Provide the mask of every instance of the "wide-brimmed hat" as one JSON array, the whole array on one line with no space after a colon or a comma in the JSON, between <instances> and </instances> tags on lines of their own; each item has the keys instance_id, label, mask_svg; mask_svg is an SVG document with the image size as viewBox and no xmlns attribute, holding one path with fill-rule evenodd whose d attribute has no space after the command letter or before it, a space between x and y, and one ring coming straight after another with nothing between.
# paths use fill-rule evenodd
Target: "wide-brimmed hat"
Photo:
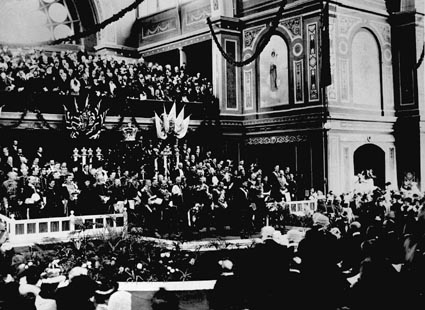
<instances>
[{"instance_id":1,"label":"wide-brimmed hat","mask_svg":"<svg viewBox=\"0 0 425 310\"><path fill-rule=\"evenodd\" d=\"M328 226L330 223L329 218L326 216L320 213L317 213L313 214L313 225L316 225L324 227Z\"/></svg>"},{"instance_id":2,"label":"wide-brimmed hat","mask_svg":"<svg viewBox=\"0 0 425 310\"><path fill-rule=\"evenodd\" d=\"M263 240L268 239L273 239L273 234L275 231L275 229L271 226L263 226L261 230L261 237Z\"/></svg>"},{"instance_id":3,"label":"wide-brimmed hat","mask_svg":"<svg viewBox=\"0 0 425 310\"><path fill-rule=\"evenodd\" d=\"M69 280L72 280L72 278L83 275L87 275L88 273L88 269L83 267L78 266L73 268L72 268L68 275Z\"/></svg>"}]
</instances>

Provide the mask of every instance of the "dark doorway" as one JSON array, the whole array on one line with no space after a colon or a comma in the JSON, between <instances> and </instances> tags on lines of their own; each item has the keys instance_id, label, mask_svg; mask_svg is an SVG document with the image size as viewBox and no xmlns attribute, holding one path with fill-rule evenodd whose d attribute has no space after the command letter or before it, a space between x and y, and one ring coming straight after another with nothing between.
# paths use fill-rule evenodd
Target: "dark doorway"
<instances>
[{"instance_id":1,"label":"dark doorway","mask_svg":"<svg viewBox=\"0 0 425 310\"><path fill-rule=\"evenodd\" d=\"M356 175L361 172L365 170L372 169L375 176L374 185L384 189L385 179L385 152L379 147L373 144L366 144L359 147L354 153L354 171Z\"/></svg>"},{"instance_id":2,"label":"dark doorway","mask_svg":"<svg viewBox=\"0 0 425 310\"><path fill-rule=\"evenodd\" d=\"M211 41L210 40L190 45L184 47L184 52L185 50L187 60L186 67L187 73L190 75L196 75L197 73L201 73L201 76L209 81L213 80L212 79L212 48Z\"/></svg>"}]
</instances>

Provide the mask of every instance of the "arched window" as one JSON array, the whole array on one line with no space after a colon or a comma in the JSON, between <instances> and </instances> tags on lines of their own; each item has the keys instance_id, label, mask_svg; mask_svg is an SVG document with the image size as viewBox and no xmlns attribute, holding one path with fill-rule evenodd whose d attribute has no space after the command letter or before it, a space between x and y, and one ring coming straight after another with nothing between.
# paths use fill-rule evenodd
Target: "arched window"
<instances>
[{"instance_id":1,"label":"arched window","mask_svg":"<svg viewBox=\"0 0 425 310\"><path fill-rule=\"evenodd\" d=\"M381 106L381 80L380 57L379 47L376 39L368 30L360 30L354 37L352 43L352 74L353 96L353 101L355 104L368 105L378 108Z\"/></svg>"},{"instance_id":2,"label":"arched window","mask_svg":"<svg viewBox=\"0 0 425 310\"><path fill-rule=\"evenodd\" d=\"M12 0L2 0L0 3L0 42L5 43L29 44L41 42L49 40L62 38L74 34L74 26L80 22L74 17L72 17L65 1L66 0L28 0L24 1Z\"/></svg>"},{"instance_id":3,"label":"arched window","mask_svg":"<svg viewBox=\"0 0 425 310\"><path fill-rule=\"evenodd\" d=\"M288 64L288 46L282 37L278 35L273 35L262 53L260 54L258 66L259 86L259 97L260 107L270 107L289 103Z\"/></svg>"}]
</instances>

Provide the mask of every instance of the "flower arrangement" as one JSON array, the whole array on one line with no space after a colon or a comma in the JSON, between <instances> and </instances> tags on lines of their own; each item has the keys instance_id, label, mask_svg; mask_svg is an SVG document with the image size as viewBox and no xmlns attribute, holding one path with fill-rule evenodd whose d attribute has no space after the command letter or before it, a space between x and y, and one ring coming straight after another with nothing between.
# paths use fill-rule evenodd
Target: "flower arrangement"
<instances>
[{"instance_id":1,"label":"flower arrangement","mask_svg":"<svg viewBox=\"0 0 425 310\"><path fill-rule=\"evenodd\" d=\"M136 235L127 235L111 238L100 239L77 237L72 242L53 245L36 245L18 255L22 255L26 264L30 263L38 266L42 269L48 268L49 264L54 260L63 274L67 274L74 266L81 266L87 268L91 277L96 280L106 276L112 277L117 281L123 282L150 281L186 281L192 279L192 270L198 258L198 252L183 251L177 247L173 249L166 248L151 241L147 241Z\"/></svg>"}]
</instances>

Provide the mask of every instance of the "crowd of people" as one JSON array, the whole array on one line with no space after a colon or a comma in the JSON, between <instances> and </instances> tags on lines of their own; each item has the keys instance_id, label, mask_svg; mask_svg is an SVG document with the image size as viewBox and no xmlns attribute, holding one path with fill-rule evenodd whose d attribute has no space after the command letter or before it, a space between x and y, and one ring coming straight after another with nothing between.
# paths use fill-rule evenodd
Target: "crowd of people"
<instances>
[{"instance_id":1,"label":"crowd of people","mask_svg":"<svg viewBox=\"0 0 425 310\"><path fill-rule=\"evenodd\" d=\"M208 293L209 310L310 309L314 308L334 310L411 309L422 309L425 301L425 212L423 197L403 195L397 192L391 193L389 203L386 205L386 192L375 190L368 198L354 199L347 204L336 199L331 202L324 200L312 217L312 225L303 232L295 228L283 233L271 226L262 226L260 239L242 255L230 258L229 252L223 252L219 261L222 271L217 277L213 290ZM64 275L54 260L45 270L21 261L20 256L15 254L11 260L0 260L5 264L0 267L0 309L44 310L57 309L105 310L130 309L132 295L124 291L117 291L118 285L111 274L107 273L94 281L85 266L74 266L69 273ZM152 309L179 309L176 295L161 289L152 297ZM353 209L353 217L348 216L347 209Z\"/></svg>"},{"instance_id":2,"label":"crowd of people","mask_svg":"<svg viewBox=\"0 0 425 310\"><path fill-rule=\"evenodd\" d=\"M299 199L298 185L290 168L281 169L277 164L269 174L256 165L218 159L209 151L203 152L199 146L192 148L185 143L178 145L154 145L150 140L143 146L141 160L134 169L121 168L117 161L108 161L110 151L76 149L68 161L60 163L45 157L43 147L38 147L32 155L25 155L19 143L16 139L10 146L4 146L1 158L2 186L2 212L20 218L63 216L71 210L78 214L122 212L125 206L134 225L145 228L147 233L155 236L179 232L191 226L199 229L214 226L220 231L228 224L243 236L262 228L262 240L249 252L234 264L228 260L222 261L223 272L218 279L209 304L212 309L281 309L282 304L289 309L310 309L316 307L323 309L419 309L425 300L425 282L422 276L425 270L425 199L409 178L405 181L400 190L392 189L389 182L381 189L374 186L368 191L356 191L340 195L311 190L308 198L317 200L317 209L311 218L311 227L303 234L296 230L283 234L274 228L264 225L269 203ZM25 283L21 281L18 270L13 282L10 274L3 274L2 285L13 290L6 298L6 302L30 303L30 309L45 309L37 305L37 298L44 303L57 302L57 309L65 309L75 290L84 287L87 294L82 294L82 309L93 309L98 302L100 309L113 309L104 305L109 298L95 295L102 290L85 274L74 288L72 273L66 290L53 285L54 291L44 291L44 281L54 281L26 273ZM292 298L282 299L282 291ZM114 291L109 283L106 291ZM68 301L61 305L61 297ZM109 303L114 304L112 296Z\"/></svg>"},{"instance_id":3,"label":"crowd of people","mask_svg":"<svg viewBox=\"0 0 425 310\"><path fill-rule=\"evenodd\" d=\"M71 51L51 52L40 49L13 49L3 46L0 50L0 92L15 92L25 94L29 97L39 93L54 93L62 95L75 95L93 93L99 96L140 99L139 100L149 99L192 102L203 101L212 96L212 85L210 81L199 73L191 75L186 71L185 65L180 66L162 65L151 62L145 62L143 57L136 61L123 60L115 59L111 56L89 54L82 50L78 52Z\"/></svg>"},{"instance_id":4,"label":"crowd of people","mask_svg":"<svg viewBox=\"0 0 425 310\"><path fill-rule=\"evenodd\" d=\"M297 199L299 192L294 175L289 167L282 169L277 164L272 172L263 172L261 168L254 164L249 165L242 161L236 163L231 160L218 159L210 151L202 152L200 146L190 147L186 143L172 146L160 143L156 145L149 141L136 151L140 153L131 169L120 166L124 161L123 157L115 158L110 150L75 149L68 161L58 162L45 156L43 147L38 147L33 155L24 153L18 141L14 140L11 146L3 146L3 153L0 158L2 213L20 219L63 216L68 216L72 210L75 215L102 214L121 213L126 207L131 222L136 226L143 227L150 235L182 233L189 228L215 230L220 234L230 227L239 234L248 234L259 230L265 223L268 202L273 201L281 202Z\"/></svg>"},{"instance_id":5,"label":"crowd of people","mask_svg":"<svg viewBox=\"0 0 425 310\"><path fill-rule=\"evenodd\" d=\"M102 278L95 280L91 277L87 268L79 266L72 268L68 274L63 274L56 262L52 262L45 270L40 270L39 266L22 263L19 259L20 255L15 255L14 265L10 266L2 264L0 271L0 310L76 310L132 310L133 299L131 293L119 289L119 284L110 276L105 274ZM153 294L148 302L151 310L179 310L179 300L173 292L161 288Z\"/></svg>"},{"instance_id":6,"label":"crowd of people","mask_svg":"<svg viewBox=\"0 0 425 310\"><path fill-rule=\"evenodd\" d=\"M425 281L423 277L425 273L425 210L423 197L395 192L391 193L376 189L362 197L353 197L348 203L336 198L331 202L324 200L312 217L312 224L304 234L297 229L293 229L284 234L270 226L262 227L262 241L251 252L236 263L225 258L221 263L223 271L216 283L211 302L212 309L343 309L347 310L398 309L422 309L425 301Z\"/></svg>"}]
</instances>

